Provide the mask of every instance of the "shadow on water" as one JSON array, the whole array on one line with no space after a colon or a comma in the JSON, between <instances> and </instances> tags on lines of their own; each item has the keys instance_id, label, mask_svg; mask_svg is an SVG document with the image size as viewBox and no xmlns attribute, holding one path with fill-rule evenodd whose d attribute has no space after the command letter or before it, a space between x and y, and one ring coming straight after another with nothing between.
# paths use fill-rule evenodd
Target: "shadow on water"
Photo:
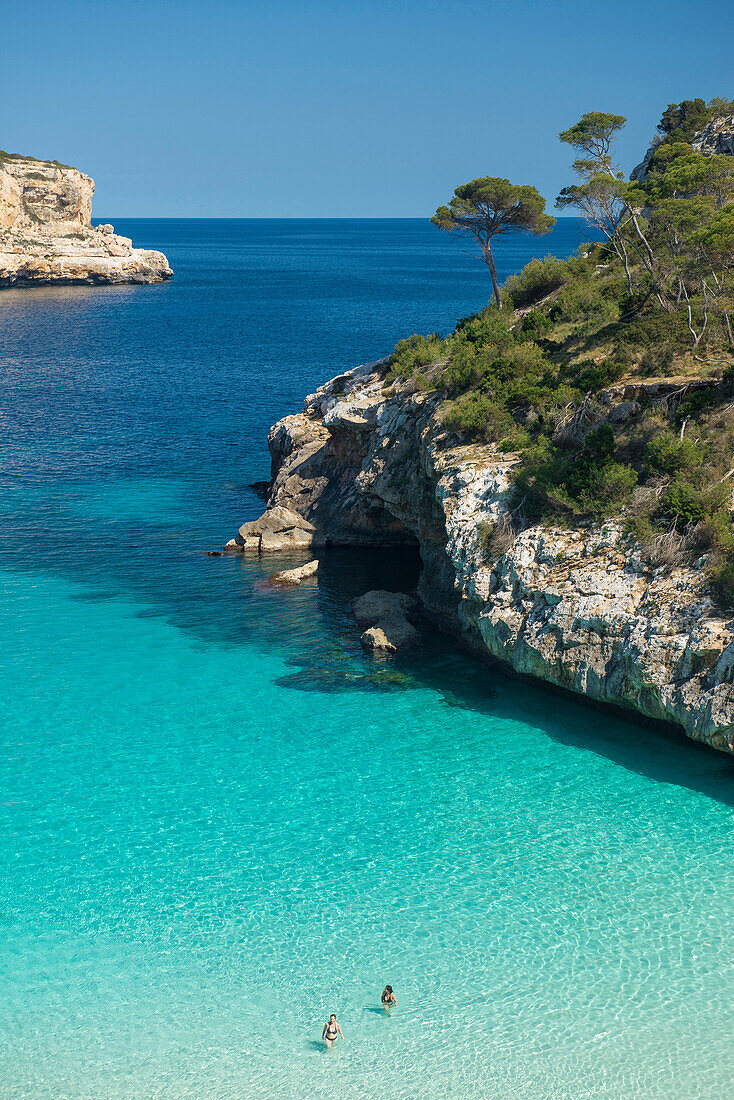
<instances>
[{"instance_id":1,"label":"shadow on water","mask_svg":"<svg viewBox=\"0 0 734 1100\"><path fill-rule=\"evenodd\" d=\"M332 549L314 553L320 560L319 577L290 590L263 585L271 572L304 562L303 553L259 558L236 556L208 557L195 546L200 540L192 530L190 543L168 525L146 524L132 542L129 525L106 521L103 539L80 540L79 530L59 523L54 556L33 539L5 565L58 575L79 585L79 600L134 599L140 618L162 618L202 645L227 649L250 645L277 649L291 670L276 681L283 689L327 693L369 692L379 694L419 689L435 692L445 706L535 727L557 742L597 754L656 781L685 787L734 806L734 760L692 741L673 728L588 703L559 690L519 679L499 666L489 666L431 627L421 650L388 659L365 655L359 643L360 631L351 612L352 599L370 589L414 590L421 569L417 551ZM261 505L249 489L249 509L255 514Z\"/></svg>"},{"instance_id":2,"label":"shadow on water","mask_svg":"<svg viewBox=\"0 0 734 1100\"><path fill-rule=\"evenodd\" d=\"M0 433L4 445L0 478L0 568L72 583L80 600L128 600L126 613L167 622L199 647L277 649L289 667L278 683L287 690L384 693L429 688L448 708L534 719L551 736L574 738L611 754L620 746L602 744L578 702L557 703L557 720L547 693L522 689L465 655L449 640L433 638L421 653L387 662L363 655L349 600L372 587L409 588L415 585L418 564L393 554L329 550L318 581L291 591L257 590L256 583L272 571L304 560L255 561L206 555L263 508L249 484L269 475L265 441L270 425L286 412L295 411L324 378L388 352L407 331L452 331L458 318L486 305L487 283L482 267L449 246L425 219L401 221L143 221L118 224L142 246L163 248L177 273L173 281L156 287L64 288L4 293L5 323L0 337ZM561 219L547 239L508 235L497 248L501 279L539 255L568 256L589 237L588 228L579 219Z\"/></svg>"},{"instance_id":3,"label":"shadow on water","mask_svg":"<svg viewBox=\"0 0 734 1100\"><path fill-rule=\"evenodd\" d=\"M457 708L497 719L533 726L555 741L610 759L625 768L659 782L688 788L734 807L734 760L691 740L676 728L581 699L559 689L522 680L498 665L488 665L458 645L453 639L429 626L421 649L391 658L376 658L363 653L358 641L360 632L351 613L351 599L372 587L407 590L415 587L419 565L413 553L373 551L332 550L322 556L317 583L294 590L269 590L268 597L290 602L319 627L312 639L315 647L289 647L288 658L294 671L278 679L279 686L302 691L368 691L385 692L417 689L434 691L448 710ZM270 570L270 563L259 562L257 568Z\"/></svg>"},{"instance_id":4,"label":"shadow on water","mask_svg":"<svg viewBox=\"0 0 734 1100\"><path fill-rule=\"evenodd\" d=\"M291 658L300 668L279 681L281 685L300 690L333 690L338 683L342 690L430 690L438 694L444 706L535 727L554 741L610 759L625 768L659 782L688 788L734 807L734 759L690 739L675 727L581 699L559 689L523 680L496 664L487 664L458 645L452 638L429 626L421 649L391 658L376 658L362 654L352 658L359 632L350 613L351 600L368 586L401 589L394 564L378 553L368 562L359 562L361 551L331 551L324 559L315 596L326 642L326 652L314 655L299 653Z\"/></svg>"},{"instance_id":5,"label":"shadow on water","mask_svg":"<svg viewBox=\"0 0 734 1100\"><path fill-rule=\"evenodd\" d=\"M325 1054L329 1051L325 1044L326 1043L317 1040L310 1040L305 1043L305 1049L313 1053Z\"/></svg>"}]
</instances>

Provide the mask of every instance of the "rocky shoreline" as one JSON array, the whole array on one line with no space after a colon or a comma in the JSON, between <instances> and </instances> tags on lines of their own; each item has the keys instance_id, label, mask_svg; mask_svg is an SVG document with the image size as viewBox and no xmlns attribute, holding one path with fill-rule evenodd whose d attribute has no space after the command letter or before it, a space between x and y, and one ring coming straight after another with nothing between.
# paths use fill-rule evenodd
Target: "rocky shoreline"
<instances>
[{"instance_id":1,"label":"rocky shoreline","mask_svg":"<svg viewBox=\"0 0 734 1100\"><path fill-rule=\"evenodd\" d=\"M303 412L283 418L271 428L272 482L265 512L258 520L245 524L225 548L232 552L253 553L335 546L418 546L423 564L418 593L426 614L482 652L505 663L521 675L536 678L594 700L677 725L691 738L734 754L734 623L714 605L705 588L702 561L690 567L652 567L619 523L592 524L573 530L538 523L516 533L507 521L509 480L518 456L501 453L494 445L461 444L444 429L435 396L413 391L411 385L385 386L386 360L338 376L306 399ZM624 416L631 401L650 397L618 387L606 394L611 416Z\"/></svg>"},{"instance_id":2,"label":"rocky shoreline","mask_svg":"<svg viewBox=\"0 0 734 1100\"><path fill-rule=\"evenodd\" d=\"M94 181L73 167L0 152L0 287L23 287L48 284L89 285L161 282L174 274L162 252L134 248L131 239L115 234L113 225L91 226L91 212Z\"/></svg>"}]
</instances>

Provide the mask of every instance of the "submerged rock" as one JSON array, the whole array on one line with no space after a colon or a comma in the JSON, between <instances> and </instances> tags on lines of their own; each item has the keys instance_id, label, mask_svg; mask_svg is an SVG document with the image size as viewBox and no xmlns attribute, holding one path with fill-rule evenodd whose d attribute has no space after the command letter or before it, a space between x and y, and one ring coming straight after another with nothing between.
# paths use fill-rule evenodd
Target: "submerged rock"
<instances>
[{"instance_id":1,"label":"submerged rock","mask_svg":"<svg viewBox=\"0 0 734 1100\"><path fill-rule=\"evenodd\" d=\"M391 615L380 620L361 635L360 642L365 649L372 652L380 651L393 653L399 650L415 644L420 640L420 634L403 615Z\"/></svg>"},{"instance_id":2,"label":"submerged rock","mask_svg":"<svg viewBox=\"0 0 734 1100\"><path fill-rule=\"evenodd\" d=\"M416 598L406 593L381 590L372 590L353 600L352 607L356 619L359 624L372 625L387 617L404 617L405 613L415 607Z\"/></svg>"},{"instance_id":3,"label":"submerged rock","mask_svg":"<svg viewBox=\"0 0 734 1100\"><path fill-rule=\"evenodd\" d=\"M319 566L318 560L313 560L301 566L271 574L269 580L271 585L278 586L295 586L300 584L304 580L315 575Z\"/></svg>"},{"instance_id":4,"label":"submerged rock","mask_svg":"<svg viewBox=\"0 0 734 1100\"><path fill-rule=\"evenodd\" d=\"M416 606L416 598L406 593L383 590L371 590L353 601L352 607L358 624L362 625L369 624L369 628L362 635L360 640L363 647L369 651L393 652L414 644L420 640L420 634L406 617L406 613Z\"/></svg>"},{"instance_id":5,"label":"submerged rock","mask_svg":"<svg viewBox=\"0 0 734 1100\"><path fill-rule=\"evenodd\" d=\"M0 286L24 286L55 283L67 284L150 283L162 281L174 274L162 252L134 248L130 239L115 234L113 226L106 224L95 228L90 224L94 181L73 167L28 157L0 152Z\"/></svg>"}]
</instances>

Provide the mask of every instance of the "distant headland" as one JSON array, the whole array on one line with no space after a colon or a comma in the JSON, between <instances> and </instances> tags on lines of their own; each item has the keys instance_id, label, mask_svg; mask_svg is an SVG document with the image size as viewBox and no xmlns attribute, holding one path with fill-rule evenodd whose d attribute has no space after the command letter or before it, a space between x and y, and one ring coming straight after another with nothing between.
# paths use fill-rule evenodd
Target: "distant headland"
<instances>
[{"instance_id":1,"label":"distant headland","mask_svg":"<svg viewBox=\"0 0 734 1100\"><path fill-rule=\"evenodd\" d=\"M77 169L60 163L0 151L0 287L17 287L44 284L88 285L161 282L174 274L162 252L134 248L131 240L116 234L112 225L91 226L91 211L94 181Z\"/></svg>"}]
</instances>

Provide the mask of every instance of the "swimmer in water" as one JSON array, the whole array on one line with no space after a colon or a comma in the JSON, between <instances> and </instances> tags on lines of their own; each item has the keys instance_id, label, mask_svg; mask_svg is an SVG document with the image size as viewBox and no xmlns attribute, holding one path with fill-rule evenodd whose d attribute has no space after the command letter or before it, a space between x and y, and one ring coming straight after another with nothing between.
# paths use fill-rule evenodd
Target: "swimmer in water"
<instances>
[{"instance_id":1,"label":"swimmer in water","mask_svg":"<svg viewBox=\"0 0 734 1100\"><path fill-rule=\"evenodd\" d=\"M322 1033L322 1040L324 1040L328 1049L335 1044L338 1037L344 1038L342 1031L336 1020L336 1015L332 1013L329 1020L324 1026Z\"/></svg>"},{"instance_id":2,"label":"swimmer in water","mask_svg":"<svg viewBox=\"0 0 734 1100\"><path fill-rule=\"evenodd\" d=\"M397 1007L397 1001L391 985L386 985L381 996L381 1002L384 1008L388 1010L392 1007Z\"/></svg>"}]
</instances>

